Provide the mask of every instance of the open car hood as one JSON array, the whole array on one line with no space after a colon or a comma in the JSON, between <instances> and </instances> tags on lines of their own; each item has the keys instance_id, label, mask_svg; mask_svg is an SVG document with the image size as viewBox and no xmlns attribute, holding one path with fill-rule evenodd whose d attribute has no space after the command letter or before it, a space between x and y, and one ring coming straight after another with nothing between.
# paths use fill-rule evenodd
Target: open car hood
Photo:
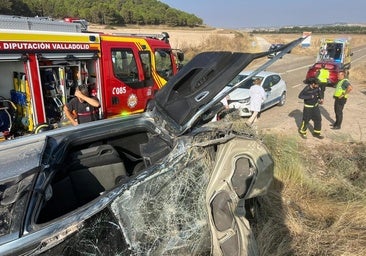
<instances>
[{"instance_id":1,"label":"open car hood","mask_svg":"<svg viewBox=\"0 0 366 256\"><path fill-rule=\"evenodd\" d=\"M237 88L243 83L265 69L279 59L293 48L303 41L306 37L301 37L282 47L277 50L279 52L273 59L269 60L264 64L254 71L245 79L235 85L229 90L223 90L227 84L231 81L247 66L254 60L268 55L269 51L258 53L220 52L204 52L197 55L178 72L178 74L171 78L163 88L157 92L155 98L148 106L147 111L153 114L156 121L163 120L160 124L176 136L180 135L197 124L205 120L209 120L221 109L214 107L228 94Z\"/></svg>"}]
</instances>

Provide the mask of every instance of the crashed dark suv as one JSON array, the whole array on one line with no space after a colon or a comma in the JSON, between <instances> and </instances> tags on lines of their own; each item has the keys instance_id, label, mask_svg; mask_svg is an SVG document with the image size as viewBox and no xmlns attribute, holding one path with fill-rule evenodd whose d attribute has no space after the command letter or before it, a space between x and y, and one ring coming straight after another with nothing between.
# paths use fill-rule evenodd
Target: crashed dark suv
<instances>
[{"instance_id":1,"label":"crashed dark suv","mask_svg":"<svg viewBox=\"0 0 366 256\"><path fill-rule=\"evenodd\" d=\"M144 113L125 117L119 117L43 132L39 134L0 143L1 170L0 175L0 255L232 255L258 255L255 239L251 230L246 211L249 200L265 194L273 178L273 161L265 146L251 134L229 122L209 122L221 108L220 101L228 93L222 90L236 75L254 59L267 56L267 52L255 54L222 52L205 52L198 55L191 61L159 91ZM249 79L272 63L274 59L252 73ZM299 39L288 45L291 49L303 39Z\"/></svg>"}]
</instances>

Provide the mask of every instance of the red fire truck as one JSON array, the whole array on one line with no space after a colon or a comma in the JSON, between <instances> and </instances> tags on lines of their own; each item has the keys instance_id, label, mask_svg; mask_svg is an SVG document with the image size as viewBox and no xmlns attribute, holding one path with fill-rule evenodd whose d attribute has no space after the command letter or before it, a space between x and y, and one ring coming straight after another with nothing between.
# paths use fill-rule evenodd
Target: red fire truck
<instances>
[{"instance_id":1,"label":"red fire truck","mask_svg":"<svg viewBox=\"0 0 366 256\"><path fill-rule=\"evenodd\" d=\"M144 111L148 102L153 96L155 91L160 89L172 75L177 73L178 59L183 61L183 53L174 52L169 43L167 32L160 35L112 35L96 33L69 32L32 30L0 29L0 73L1 77L0 92L0 132L17 136L36 132L38 126L46 124L54 128L64 125L66 120L63 111L63 105L73 97L76 87L82 85L87 85L91 93L99 98L101 105L99 116L103 118L119 115L126 115ZM17 107L16 111L12 111L13 106ZM48 28L54 24L46 24ZM68 23L75 26L80 24Z\"/></svg>"}]
</instances>

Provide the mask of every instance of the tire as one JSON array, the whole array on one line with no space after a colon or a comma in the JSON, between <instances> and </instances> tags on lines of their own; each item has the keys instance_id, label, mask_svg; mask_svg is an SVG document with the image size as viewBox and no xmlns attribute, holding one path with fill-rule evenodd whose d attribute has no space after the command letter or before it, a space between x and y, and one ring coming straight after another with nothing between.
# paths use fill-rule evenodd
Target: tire
<instances>
[{"instance_id":1,"label":"tire","mask_svg":"<svg viewBox=\"0 0 366 256\"><path fill-rule=\"evenodd\" d=\"M280 99L279 103L276 105L281 106L285 105L286 101L286 95L287 97L286 92L283 92Z\"/></svg>"}]
</instances>

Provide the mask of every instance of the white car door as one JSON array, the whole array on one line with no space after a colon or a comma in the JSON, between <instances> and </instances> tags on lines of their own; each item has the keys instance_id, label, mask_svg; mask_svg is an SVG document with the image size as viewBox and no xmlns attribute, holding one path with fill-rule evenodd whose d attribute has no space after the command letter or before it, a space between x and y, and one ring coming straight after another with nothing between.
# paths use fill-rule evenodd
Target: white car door
<instances>
[{"instance_id":1,"label":"white car door","mask_svg":"<svg viewBox=\"0 0 366 256\"><path fill-rule=\"evenodd\" d=\"M281 85L280 84L281 78L277 75L271 75L267 77L266 77L262 85L265 90L267 95L266 99L262 105L262 109L265 109L270 107L278 103L280 99L283 89Z\"/></svg>"}]
</instances>

